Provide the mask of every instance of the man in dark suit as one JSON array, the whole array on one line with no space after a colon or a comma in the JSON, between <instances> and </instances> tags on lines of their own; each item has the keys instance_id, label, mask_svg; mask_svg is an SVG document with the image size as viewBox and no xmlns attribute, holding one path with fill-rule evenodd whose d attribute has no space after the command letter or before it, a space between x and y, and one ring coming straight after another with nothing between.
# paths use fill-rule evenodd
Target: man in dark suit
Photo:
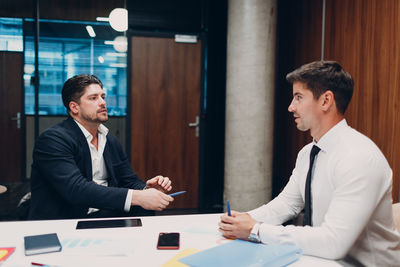
<instances>
[{"instance_id":1,"label":"man in dark suit","mask_svg":"<svg viewBox=\"0 0 400 267\"><path fill-rule=\"evenodd\" d=\"M71 78L65 82L62 91L62 98L69 115L66 120L50 128L40 135L35 144L31 177L31 186L32 198L29 219L59 219L93 217L99 217L133 215L131 211L140 207L146 210L162 210L174 199L165 193L171 190L171 182L168 177L156 176L145 183L133 172L120 144L116 138L108 133L108 129L102 124L108 120L105 98L101 81L93 75L79 75ZM131 205L136 207L131 209Z\"/></svg>"}]
</instances>

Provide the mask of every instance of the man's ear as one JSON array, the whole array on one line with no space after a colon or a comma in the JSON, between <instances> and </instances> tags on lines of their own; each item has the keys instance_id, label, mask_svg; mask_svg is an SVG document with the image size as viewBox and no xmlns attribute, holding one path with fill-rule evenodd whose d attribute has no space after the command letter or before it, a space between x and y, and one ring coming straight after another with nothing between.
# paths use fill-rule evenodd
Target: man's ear
<instances>
[{"instance_id":1,"label":"man's ear","mask_svg":"<svg viewBox=\"0 0 400 267\"><path fill-rule=\"evenodd\" d=\"M333 92L329 90L328 90L322 94L320 99L321 99L322 110L324 111L328 111L335 105L335 101Z\"/></svg>"},{"instance_id":2,"label":"man's ear","mask_svg":"<svg viewBox=\"0 0 400 267\"><path fill-rule=\"evenodd\" d=\"M79 107L78 103L74 102L75 101L70 101L69 104L69 106L71 113L75 115L79 113Z\"/></svg>"}]
</instances>

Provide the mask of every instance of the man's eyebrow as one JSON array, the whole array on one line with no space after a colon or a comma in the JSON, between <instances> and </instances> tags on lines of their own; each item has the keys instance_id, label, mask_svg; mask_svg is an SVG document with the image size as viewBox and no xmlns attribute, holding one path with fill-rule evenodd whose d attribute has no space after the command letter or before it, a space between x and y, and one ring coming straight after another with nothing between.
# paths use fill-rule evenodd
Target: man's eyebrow
<instances>
[{"instance_id":1,"label":"man's eyebrow","mask_svg":"<svg viewBox=\"0 0 400 267\"><path fill-rule=\"evenodd\" d=\"M105 93L100 93L102 94L97 93L93 93L91 94L86 95L88 96L92 96L105 95Z\"/></svg>"},{"instance_id":2,"label":"man's eyebrow","mask_svg":"<svg viewBox=\"0 0 400 267\"><path fill-rule=\"evenodd\" d=\"M302 95L302 93L298 92L296 92L292 95L295 96Z\"/></svg>"}]
</instances>

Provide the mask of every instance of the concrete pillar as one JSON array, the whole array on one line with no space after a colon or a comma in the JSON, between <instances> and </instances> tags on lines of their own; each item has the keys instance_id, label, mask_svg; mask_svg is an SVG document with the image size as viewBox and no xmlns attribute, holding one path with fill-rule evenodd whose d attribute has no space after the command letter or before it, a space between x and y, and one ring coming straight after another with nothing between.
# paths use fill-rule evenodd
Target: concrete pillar
<instances>
[{"instance_id":1,"label":"concrete pillar","mask_svg":"<svg viewBox=\"0 0 400 267\"><path fill-rule=\"evenodd\" d=\"M246 211L257 207L271 200L272 188L273 136L274 117L275 57L277 3L276 0L229 0L228 5L227 70L226 107L226 126L224 188L224 199L229 201L233 210Z\"/></svg>"}]
</instances>

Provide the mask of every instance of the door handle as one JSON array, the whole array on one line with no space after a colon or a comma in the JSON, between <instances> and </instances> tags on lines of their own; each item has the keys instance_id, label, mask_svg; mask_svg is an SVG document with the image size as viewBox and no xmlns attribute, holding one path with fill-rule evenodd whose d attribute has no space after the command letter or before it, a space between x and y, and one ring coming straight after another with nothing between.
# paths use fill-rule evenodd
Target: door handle
<instances>
[{"instance_id":1,"label":"door handle","mask_svg":"<svg viewBox=\"0 0 400 267\"><path fill-rule=\"evenodd\" d=\"M189 123L188 126L192 128L196 128L196 137L199 137L199 116L196 116L196 118L195 122Z\"/></svg>"},{"instance_id":2,"label":"door handle","mask_svg":"<svg viewBox=\"0 0 400 267\"><path fill-rule=\"evenodd\" d=\"M21 127L21 112L17 112L16 117L12 117L11 120L16 121L17 121L17 129L20 129Z\"/></svg>"}]
</instances>

